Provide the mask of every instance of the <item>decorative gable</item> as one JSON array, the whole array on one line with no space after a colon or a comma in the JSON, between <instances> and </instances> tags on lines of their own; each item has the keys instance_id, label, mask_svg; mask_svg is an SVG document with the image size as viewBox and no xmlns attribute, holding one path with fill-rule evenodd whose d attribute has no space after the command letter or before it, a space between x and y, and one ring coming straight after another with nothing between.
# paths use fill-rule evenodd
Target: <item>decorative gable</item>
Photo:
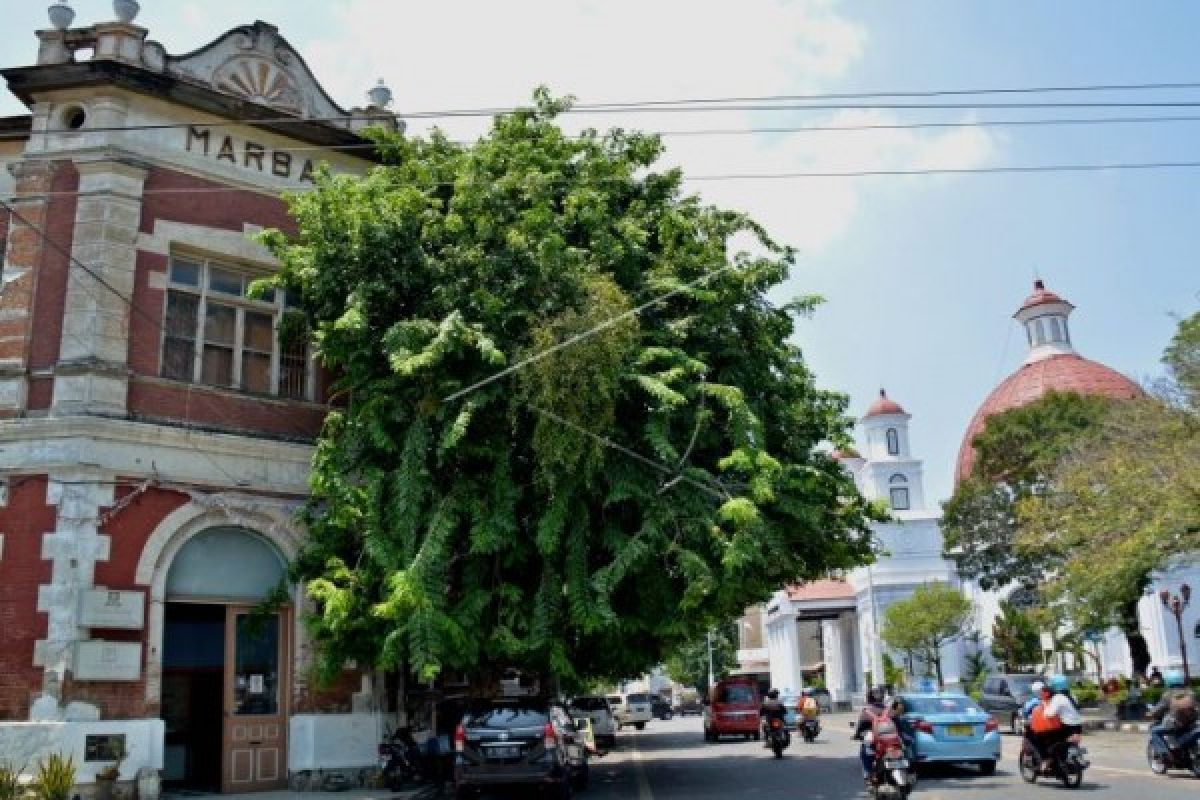
<instances>
[{"instance_id":1,"label":"decorative gable","mask_svg":"<svg viewBox=\"0 0 1200 800\"><path fill-rule=\"evenodd\" d=\"M333 121L350 115L332 101L300 56L278 32L276 27L262 21L232 29L208 45L186 55L166 57L164 66L167 73L189 81L206 85L217 91L289 114Z\"/></svg>"}]
</instances>

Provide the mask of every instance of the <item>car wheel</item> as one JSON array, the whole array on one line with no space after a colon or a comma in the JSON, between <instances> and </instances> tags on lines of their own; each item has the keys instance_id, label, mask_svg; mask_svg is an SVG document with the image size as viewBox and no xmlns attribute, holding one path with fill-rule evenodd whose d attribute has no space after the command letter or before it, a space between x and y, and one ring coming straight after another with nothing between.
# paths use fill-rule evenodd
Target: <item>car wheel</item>
<instances>
[{"instance_id":1,"label":"car wheel","mask_svg":"<svg viewBox=\"0 0 1200 800\"><path fill-rule=\"evenodd\" d=\"M587 789L590 781L590 770L589 765L585 763L573 776L573 788L578 791L583 791Z\"/></svg>"},{"instance_id":2,"label":"car wheel","mask_svg":"<svg viewBox=\"0 0 1200 800\"><path fill-rule=\"evenodd\" d=\"M641 731L645 729L646 722L639 722L635 724L635 728L639 731Z\"/></svg>"},{"instance_id":3,"label":"car wheel","mask_svg":"<svg viewBox=\"0 0 1200 800\"><path fill-rule=\"evenodd\" d=\"M455 800L472 800L477 796L476 792L472 789L464 787L457 787L454 792L454 796Z\"/></svg>"},{"instance_id":4,"label":"car wheel","mask_svg":"<svg viewBox=\"0 0 1200 800\"><path fill-rule=\"evenodd\" d=\"M997 762L993 760L988 760L979 762L979 767L981 775L986 776L991 776L995 774L997 766Z\"/></svg>"},{"instance_id":5,"label":"car wheel","mask_svg":"<svg viewBox=\"0 0 1200 800\"><path fill-rule=\"evenodd\" d=\"M757 731L751 735L751 738L755 741L760 741L761 737L761 733Z\"/></svg>"},{"instance_id":6,"label":"car wheel","mask_svg":"<svg viewBox=\"0 0 1200 800\"><path fill-rule=\"evenodd\" d=\"M1165 759L1161 753L1159 753L1152 743L1147 745L1147 762L1152 772L1157 775L1163 775L1169 770Z\"/></svg>"}]
</instances>

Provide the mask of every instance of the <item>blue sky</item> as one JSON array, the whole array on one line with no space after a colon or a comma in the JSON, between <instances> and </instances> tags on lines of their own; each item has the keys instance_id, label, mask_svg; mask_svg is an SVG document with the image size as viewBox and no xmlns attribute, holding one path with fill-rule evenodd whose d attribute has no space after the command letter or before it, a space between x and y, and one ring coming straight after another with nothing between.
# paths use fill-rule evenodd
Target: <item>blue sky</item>
<instances>
[{"instance_id":1,"label":"blue sky","mask_svg":"<svg viewBox=\"0 0 1200 800\"><path fill-rule=\"evenodd\" d=\"M823 92L1200 81L1200 3L1009 0L866 2L748 0L735 3L530 0L510 3L289 0L243 1L144 0L140 22L173 53L191 50L232 26L259 18L276 23L342 105L351 106L382 75L395 90L397 111L504 105L522 101L538 82L588 101ZM1080 352L1139 379L1159 373L1158 355L1174 330L1173 314L1189 314L1200 305L1197 245L1200 238L1200 170L1072 174L937 176L693 184L713 201L748 210L803 253L786 294L817 292L828 300L813 320L802 323L799 339L822 384L848 392L859 414L882 386L913 415L913 446L925 460L929 498L944 499L951 490L954 459L968 419L990 389L1021 362L1026 345L1010 316L1028 292L1035 271L1077 306L1071 329ZM669 157L693 173L1200 160L1200 121L1169 124L943 130L810 135L668 138ZM1190 114L1193 109L1046 111L867 111L796 115L653 115L587 121L653 128L987 119L1074 115ZM45 26L44 3L5 3L0 65L26 65L36 57L33 29ZM108 0L74 0L81 24L111 17ZM0 115L22 113L18 102L5 95ZM1160 92L1154 97L1200 99L1195 92ZM1150 94L1109 94L1104 98L1146 100ZM467 137L478 129L464 122L450 129Z\"/></svg>"}]
</instances>

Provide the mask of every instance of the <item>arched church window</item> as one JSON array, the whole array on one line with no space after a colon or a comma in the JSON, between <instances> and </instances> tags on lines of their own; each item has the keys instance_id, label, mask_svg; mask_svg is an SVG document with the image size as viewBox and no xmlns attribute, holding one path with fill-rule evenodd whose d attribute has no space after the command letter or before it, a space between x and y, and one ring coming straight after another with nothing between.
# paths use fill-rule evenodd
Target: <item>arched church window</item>
<instances>
[{"instance_id":1,"label":"arched church window","mask_svg":"<svg viewBox=\"0 0 1200 800\"><path fill-rule=\"evenodd\" d=\"M899 455L900 451L898 434L897 430L893 428L889 428L886 432L887 452L891 455Z\"/></svg>"},{"instance_id":2,"label":"arched church window","mask_svg":"<svg viewBox=\"0 0 1200 800\"><path fill-rule=\"evenodd\" d=\"M889 480L889 484L907 484L907 480L906 476L900 473L896 473L891 476Z\"/></svg>"}]
</instances>

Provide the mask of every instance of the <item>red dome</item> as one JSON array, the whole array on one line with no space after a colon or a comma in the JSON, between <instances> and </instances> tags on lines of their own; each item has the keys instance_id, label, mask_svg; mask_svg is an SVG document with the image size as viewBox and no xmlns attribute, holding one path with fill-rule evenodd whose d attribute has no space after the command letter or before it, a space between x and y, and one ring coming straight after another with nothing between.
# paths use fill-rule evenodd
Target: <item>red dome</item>
<instances>
[{"instance_id":1,"label":"red dome","mask_svg":"<svg viewBox=\"0 0 1200 800\"><path fill-rule=\"evenodd\" d=\"M972 441L984 428L987 418L995 414L1032 403L1051 391L1068 392L1119 399L1130 399L1140 396L1143 392L1137 384L1112 369L1074 354L1059 354L1024 365L998 386L987 398L971 420L960 448L956 470L956 484L969 476L976 458Z\"/></svg>"},{"instance_id":2,"label":"red dome","mask_svg":"<svg viewBox=\"0 0 1200 800\"><path fill-rule=\"evenodd\" d=\"M906 414L905 410L899 405L886 396L886 390L880 389L879 398L869 407L863 418L867 418L875 416L895 414Z\"/></svg>"}]
</instances>

